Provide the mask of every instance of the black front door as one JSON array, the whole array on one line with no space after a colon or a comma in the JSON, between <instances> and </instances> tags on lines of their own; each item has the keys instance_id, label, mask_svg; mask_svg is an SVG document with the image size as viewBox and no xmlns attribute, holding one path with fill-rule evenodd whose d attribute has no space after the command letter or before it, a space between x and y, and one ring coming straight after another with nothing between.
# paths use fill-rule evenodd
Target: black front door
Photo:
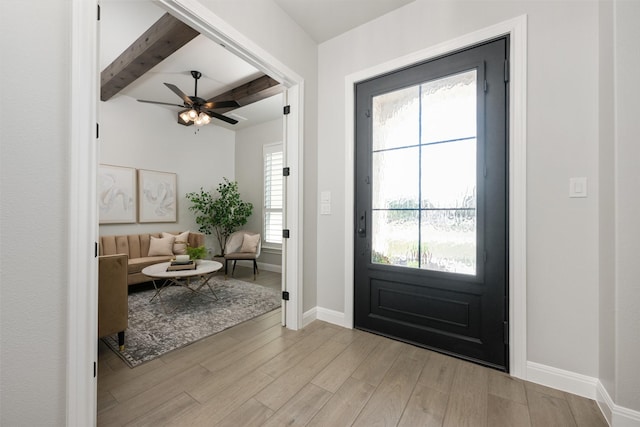
<instances>
[{"instance_id":1,"label":"black front door","mask_svg":"<svg viewBox=\"0 0 640 427\"><path fill-rule=\"evenodd\" d=\"M507 80L508 38L503 38L356 84L356 212L354 236L355 242L355 327L364 329L508 371L507 322L507 107L508 85Z\"/></svg>"}]
</instances>

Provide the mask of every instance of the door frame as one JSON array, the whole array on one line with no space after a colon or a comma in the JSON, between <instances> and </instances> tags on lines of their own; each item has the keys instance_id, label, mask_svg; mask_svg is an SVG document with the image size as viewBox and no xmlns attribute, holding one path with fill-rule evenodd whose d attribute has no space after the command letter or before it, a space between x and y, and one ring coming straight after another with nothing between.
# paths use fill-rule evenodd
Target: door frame
<instances>
[{"instance_id":1,"label":"door frame","mask_svg":"<svg viewBox=\"0 0 640 427\"><path fill-rule=\"evenodd\" d=\"M71 14L69 80L71 89L69 123L69 202L67 254L67 270L68 292L67 299L66 386L66 426L95 426L97 419L97 345L97 260L94 246L98 239L98 216L95 180L97 173L97 141L96 130L100 73L97 58L99 39L97 16L98 0L72 0L70 8ZM246 37L196 0L152 0L158 5L248 62L280 82L287 88L286 95L292 112L284 118L283 133L285 160L291 169L287 183L286 224L292 235L283 246L283 286L287 286L290 298L285 307L288 328L296 330L302 326L303 240L303 163L304 79Z\"/></svg>"},{"instance_id":2,"label":"door frame","mask_svg":"<svg viewBox=\"0 0 640 427\"><path fill-rule=\"evenodd\" d=\"M355 117L353 113L355 106L354 85L358 82L437 57L441 55L506 35L510 35L509 70L509 118L508 205L509 215L508 222L509 244L508 256L509 326L509 357L510 375L525 379L527 354L526 273L526 107L527 14L517 17L419 51L349 75L345 79L345 177L353 177L355 170ZM351 254L345 258L344 281L345 285L344 304L344 326L354 328L354 256L353 225L355 214L355 184L352 180L345 185L345 231L344 236L345 254Z\"/></svg>"},{"instance_id":3,"label":"door frame","mask_svg":"<svg viewBox=\"0 0 640 427\"><path fill-rule=\"evenodd\" d=\"M283 220L286 228L290 230L292 237L283 241L282 254L282 287L289 292L289 299L284 305L283 321L289 329L296 330L302 327L303 244L303 163L303 131L304 79L266 51L253 42L197 0L152 0L172 15L223 47L240 58L281 83L286 88L284 99L291 108L289 115L283 115L283 136L284 162L290 169L290 174L286 181L285 190L286 207Z\"/></svg>"}]
</instances>

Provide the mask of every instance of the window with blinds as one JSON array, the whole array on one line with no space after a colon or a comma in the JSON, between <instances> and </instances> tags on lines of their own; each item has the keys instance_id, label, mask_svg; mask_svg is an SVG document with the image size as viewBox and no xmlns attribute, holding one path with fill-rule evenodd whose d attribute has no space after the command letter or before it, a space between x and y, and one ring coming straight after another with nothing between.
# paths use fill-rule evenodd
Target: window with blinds
<instances>
[{"instance_id":1,"label":"window with blinds","mask_svg":"<svg viewBox=\"0 0 640 427\"><path fill-rule=\"evenodd\" d=\"M283 167L283 147L281 143L265 145L263 150L264 162L264 205L263 209L264 227L264 244L279 247L282 242L283 216L284 186L282 173Z\"/></svg>"}]
</instances>

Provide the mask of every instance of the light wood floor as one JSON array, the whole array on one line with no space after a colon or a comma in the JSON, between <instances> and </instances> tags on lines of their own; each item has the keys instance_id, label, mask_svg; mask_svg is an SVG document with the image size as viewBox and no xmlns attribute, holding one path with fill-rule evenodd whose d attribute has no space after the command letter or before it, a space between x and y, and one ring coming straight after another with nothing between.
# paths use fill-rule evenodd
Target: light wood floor
<instances>
[{"instance_id":1,"label":"light wood floor","mask_svg":"<svg viewBox=\"0 0 640 427\"><path fill-rule=\"evenodd\" d=\"M439 426L532 427L607 426L594 401L513 378L505 374L433 352L357 330L349 330L316 320L301 331L290 331L280 326L280 310L276 310L132 369L103 344L99 345L98 396L98 426L352 426ZM279 273L261 272L256 282L279 288ZM238 267L235 278L248 281L252 279L251 270Z\"/></svg>"}]
</instances>

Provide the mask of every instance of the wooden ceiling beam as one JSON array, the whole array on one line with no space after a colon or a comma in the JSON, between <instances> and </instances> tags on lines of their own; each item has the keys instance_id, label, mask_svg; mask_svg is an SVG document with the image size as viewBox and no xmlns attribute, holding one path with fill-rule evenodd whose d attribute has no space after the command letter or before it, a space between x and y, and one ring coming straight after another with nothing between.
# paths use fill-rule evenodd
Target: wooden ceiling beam
<instances>
[{"instance_id":1,"label":"wooden ceiling beam","mask_svg":"<svg viewBox=\"0 0 640 427\"><path fill-rule=\"evenodd\" d=\"M277 94L283 91L284 87L277 81L266 75L264 75L258 78L207 100L207 102L235 101L242 107ZM239 107L233 107L229 108L223 108L214 110L219 113L224 113L235 109Z\"/></svg>"},{"instance_id":2,"label":"wooden ceiling beam","mask_svg":"<svg viewBox=\"0 0 640 427\"><path fill-rule=\"evenodd\" d=\"M105 102L152 68L200 34L200 33L167 13L156 22L146 31L117 58L101 72L101 100Z\"/></svg>"}]
</instances>

